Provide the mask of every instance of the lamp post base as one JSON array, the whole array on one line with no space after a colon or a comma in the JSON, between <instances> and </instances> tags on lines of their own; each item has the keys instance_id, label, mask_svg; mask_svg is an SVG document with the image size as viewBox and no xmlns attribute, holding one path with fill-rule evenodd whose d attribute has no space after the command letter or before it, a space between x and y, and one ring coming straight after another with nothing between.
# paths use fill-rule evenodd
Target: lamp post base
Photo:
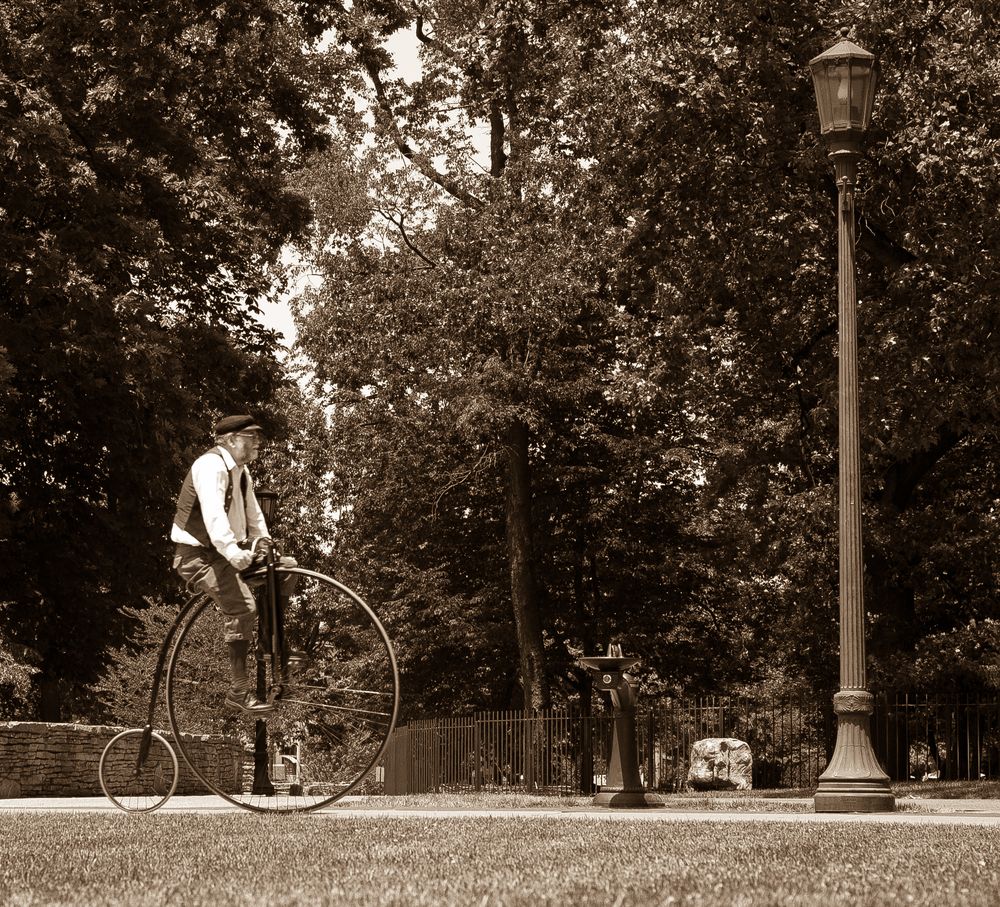
<instances>
[{"instance_id":1,"label":"lamp post base","mask_svg":"<svg viewBox=\"0 0 1000 907\"><path fill-rule=\"evenodd\" d=\"M871 744L869 716L872 712L873 697L867 691L853 689L839 691L834 697L834 709L838 718L837 739L833 755L825 772L820 776L817 791L814 797L815 812L834 813L856 812L866 813L895 811L895 797L891 791L890 780L879 764Z\"/></svg>"},{"instance_id":2,"label":"lamp post base","mask_svg":"<svg viewBox=\"0 0 1000 907\"><path fill-rule=\"evenodd\" d=\"M889 789L877 782L858 781L821 781L814 797L814 811L818 813L878 813L895 811L895 797Z\"/></svg>"},{"instance_id":3,"label":"lamp post base","mask_svg":"<svg viewBox=\"0 0 1000 907\"><path fill-rule=\"evenodd\" d=\"M652 808L664 806L662 798L655 794L639 791L608 790L599 792L592 800L594 806L617 808Z\"/></svg>"}]
</instances>

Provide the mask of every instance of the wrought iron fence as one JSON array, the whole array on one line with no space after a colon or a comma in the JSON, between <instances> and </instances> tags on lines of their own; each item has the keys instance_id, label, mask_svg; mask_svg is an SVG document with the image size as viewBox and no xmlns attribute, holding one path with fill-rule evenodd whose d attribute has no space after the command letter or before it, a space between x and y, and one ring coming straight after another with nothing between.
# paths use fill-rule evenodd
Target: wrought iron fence
<instances>
[{"instance_id":1,"label":"wrought iron fence","mask_svg":"<svg viewBox=\"0 0 1000 907\"><path fill-rule=\"evenodd\" d=\"M385 758L385 785L387 793L421 793L431 791L498 790L571 791L579 787L581 752L580 744L581 718L563 712L547 711L536 713L514 712L483 712L468 716L439 718L411 721L396 730Z\"/></svg>"},{"instance_id":2,"label":"wrought iron fence","mask_svg":"<svg viewBox=\"0 0 1000 907\"><path fill-rule=\"evenodd\" d=\"M398 729L384 761L386 793L418 793L436 791L514 790L559 793L591 792L603 783L611 744L612 718L609 714L587 716L565 711L537 712L483 712L465 716L411 721ZM793 698L760 700L738 697L710 697L687 700L670 700L638 714L637 739L641 775L648 790L679 790L686 782L692 743L706 737L737 737L749 743L754 754L754 786L759 787L805 787L813 785L825 765L829 723L822 710L808 700Z\"/></svg>"},{"instance_id":3,"label":"wrought iron fence","mask_svg":"<svg viewBox=\"0 0 1000 907\"><path fill-rule=\"evenodd\" d=\"M609 714L587 716L565 711L537 712L482 712L472 715L411 721L397 729L383 763L386 793L495 790L562 793L591 792L603 783L610 749L612 718ZM760 698L719 696L670 700L652 705L637 716L637 742L642 780L649 790L672 791L685 787L693 742L706 737L736 737L751 745L754 788L814 788L833 748L836 730L831 705L803 697ZM892 780L975 779L1000 777L1000 693L977 694L877 693L871 735L876 755Z\"/></svg>"},{"instance_id":4,"label":"wrought iron fence","mask_svg":"<svg viewBox=\"0 0 1000 907\"><path fill-rule=\"evenodd\" d=\"M1000 693L917 693L899 692L878 694L875 698L875 712L872 728L873 746L884 768L893 780L975 780L1000 777Z\"/></svg>"},{"instance_id":5,"label":"wrought iron fence","mask_svg":"<svg viewBox=\"0 0 1000 907\"><path fill-rule=\"evenodd\" d=\"M649 759L651 749L655 759L655 770L651 767L646 771L658 790L680 790L686 785L691 749L695 741L708 737L733 737L747 742L753 754L753 785L758 788L801 788L813 786L826 765L832 715L813 700L802 697L773 697L761 698L713 696L686 700L671 700L648 715L645 739L640 741Z\"/></svg>"}]
</instances>

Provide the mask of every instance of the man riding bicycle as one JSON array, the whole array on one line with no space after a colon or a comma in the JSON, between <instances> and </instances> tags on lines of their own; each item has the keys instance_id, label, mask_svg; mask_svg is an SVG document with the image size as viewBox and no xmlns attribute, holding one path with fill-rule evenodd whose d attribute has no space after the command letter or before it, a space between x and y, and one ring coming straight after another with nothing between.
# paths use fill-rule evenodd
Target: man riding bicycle
<instances>
[{"instance_id":1,"label":"man riding bicycle","mask_svg":"<svg viewBox=\"0 0 1000 907\"><path fill-rule=\"evenodd\" d=\"M256 697L247 670L247 658L256 620L256 602L241 573L254 562L250 546L258 539L269 539L268 527L257 501L247 464L256 459L263 439L263 430L249 414L223 417L214 427L216 446L197 458L186 475L179 494L170 539L176 544L173 567L189 587L199 589L210 595L223 613L224 640L228 645L232 682L224 704L248 713L270 712L275 706ZM283 577L280 594L284 599L293 591L296 578L293 574ZM282 557L281 566L295 566L295 559Z\"/></svg>"}]
</instances>

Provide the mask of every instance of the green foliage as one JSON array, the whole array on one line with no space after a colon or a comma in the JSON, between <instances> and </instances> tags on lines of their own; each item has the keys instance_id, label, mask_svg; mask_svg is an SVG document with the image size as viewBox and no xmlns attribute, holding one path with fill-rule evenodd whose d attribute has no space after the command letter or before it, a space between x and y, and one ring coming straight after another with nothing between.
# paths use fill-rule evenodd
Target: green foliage
<instances>
[{"instance_id":1,"label":"green foliage","mask_svg":"<svg viewBox=\"0 0 1000 907\"><path fill-rule=\"evenodd\" d=\"M128 643L109 652L107 665L101 675L92 685L92 690L102 705L101 719L109 724L125 727L144 727L149 719L150 700L158 657L177 615L177 608L160 601L146 601L143 608L123 608L123 616L131 621L133 628L128 635ZM161 729L167 726L162 684L157 709L154 718L154 726Z\"/></svg>"},{"instance_id":2,"label":"green foliage","mask_svg":"<svg viewBox=\"0 0 1000 907\"><path fill-rule=\"evenodd\" d=\"M801 676L818 691L837 683L835 194L806 65L845 26L880 59L881 87L857 190L867 610L871 613L871 679L878 684L992 681L997 655L980 629L997 616L998 238L999 22L991 4L719 2L616 5L519 0L483 15L466 2L227 3L211 8L180 0L140 9L128 2L0 0L0 655L11 691L39 666L29 701L52 714L56 692L100 673L106 646L119 647L132 627L123 610L171 583L163 537L177 484L215 414L230 409L261 411L281 441L260 474L283 494L282 536L299 559L339 575L377 606L398 641L412 709L505 706L514 700L590 698L574 659L618 640L645 660L651 689L697 692ZM323 287L298 301L304 395L285 381L255 310L284 286L279 248L307 237ZM384 40L403 29L420 45L422 74L411 82L394 74Z\"/></svg>"},{"instance_id":3,"label":"green foliage","mask_svg":"<svg viewBox=\"0 0 1000 907\"><path fill-rule=\"evenodd\" d=\"M972 619L965 625L960 625L948 630L924 636L917 644L915 656L895 666L900 687L928 687L933 689L966 691L964 690L1000 689L1000 622L994 618Z\"/></svg>"},{"instance_id":4,"label":"green foliage","mask_svg":"<svg viewBox=\"0 0 1000 907\"><path fill-rule=\"evenodd\" d=\"M318 225L313 252L325 282L301 307L300 338L333 431L327 474L338 476L335 535L344 565L388 601L400 645L445 668L427 673L411 663L415 703L438 702L435 675L452 673L456 638L471 665L487 654L458 615L480 615L488 634L504 625L505 569L518 560L503 529L510 427L527 428L531 471L532 560L549 672L561 698L586 690L572 659L616 639L645 659L652 689L708 690L793 676L827 692L837 680L835 186L818 129L807 61L832 43L841 22L880 58L882 80L857 195L867 591L875 683L942 683L917 644L996 613L998 365L996 287L997 17L987 5L969 0L948 5L698 3L607 9L598 4L522 3L478 19L460 1L423 4L408 25L420 40L422 77L411 82L389 76L377 38L400 26L400 9L358 2L339 27L338 39L356 50L376 116L376 143L355 159L330 155L309 169ZM508 694L513 658L483 688L477 681L443 687L456 705L493 704ZM489 161L472 162L476 132L490 138Z\"/></svg>"},{"instance_id":5,"label":"green foliage","mask_svg":"<svg viewBox=\"0 0 1000 907\"><path fill-rule=\"evenodd\" d=\"M128 627L121 608L172 585L165 540L177 487L193 454L208 444L209 426L222 411L267 411L283 378L273 356L274 337L256 321L258 301L283 289L278 251L309 224L308 204L285 178L303 154L325 146L328 120L353 111L345 97L345 83L315 50L317 22L325 16L325 4L312 4L308 16L297 4L232 2L212 7L180 0L151 5L65 0L42 4L1 0L0 17L0 336L0 624L12 646L26 646L39 654L39 707L49 718L73 709L74 690L99 672L107 645L120 644Z\"/></svg>"},{"instance_id":6,"label":"green foliage","mask_svg":"<svg viewBox=\"0 0 1000 907\"><path fill-rule=\"evenodd\" d=\"M33 698L31 686L32 677L38 670L32 663L31 653L23 651L17 654L14 646L0 634L0 720L11 720L30 712L33 706Z\"/></svg>"}]
</instances>

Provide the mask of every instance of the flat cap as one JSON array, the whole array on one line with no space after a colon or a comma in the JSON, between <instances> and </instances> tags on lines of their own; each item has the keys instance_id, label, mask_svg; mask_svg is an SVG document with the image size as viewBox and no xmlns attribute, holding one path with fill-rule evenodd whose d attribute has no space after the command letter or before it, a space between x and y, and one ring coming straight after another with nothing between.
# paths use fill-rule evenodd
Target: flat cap
<instances>
[{"instance_id":1,"label":"flat cap","mask_svg":"<svg viewBox=\"0 0 1000 907\"><path fill-rule=\"evenodd\" d=\"M215 426L215 435L218 436L240 431L254 430L263 432L263 428L249 415L232 415L222 418Z\"/></svg>"}]
</instances>

